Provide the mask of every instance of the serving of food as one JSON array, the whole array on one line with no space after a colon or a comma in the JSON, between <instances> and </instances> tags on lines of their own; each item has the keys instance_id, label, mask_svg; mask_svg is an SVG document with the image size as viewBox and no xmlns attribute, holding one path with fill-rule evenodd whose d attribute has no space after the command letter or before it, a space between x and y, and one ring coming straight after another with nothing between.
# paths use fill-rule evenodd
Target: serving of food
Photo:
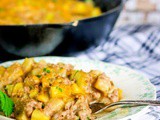
<instances>
[{"instance_id":1,"label":"serving of food","mask_svg":"<svg viewBox=\"0 0 160 120\"><path fill-rule=\"evenodd\" d=\"M82 1L78 0L41 0L37 1L33 0L1 0L0 9L0 25L27 24L34 24L53 23L65 23L70 22L76 20L97 16L101 14L101 12L100 8L95 6L92 0L86 0Z\"/></svg>"},{"instance_id":2,"label":"serving of food","mask_svg":"<svg viewBox=\"0 0 160 120\"><path fill-rule=\"evenodd\" d=\"M155 87L150 83L148 79L137 73L127 68L102 62L82 59L75 58L57 57L37 57L37 58L5 62L0 65L0 120L10 120L14 119L21 120L61 120L66 119L72 120L77 119L87 120L91 119L106 120L106 119L113 120L117 119L120 120L124 118L128 119L132 116L141 114L148 108L144 106L136 107L121 107L115 110L108 112L104 112L100 114L93 114L90 108L90 104L95 103L103 103L108 104L116 101L123 100L152 100L156 99L156 94Z\"/></svg>"},{"instance_id":3,"label":"serving of food","mask_svg":"<svg viewBox=\"0 0 160 120\"><path fill-rule=\"evenodd\" d=\"M76 119L83 120L91 120L95 119L90 108L89 109L89 104L95 102L99 102L109 104L120 100L122 96L122 92L119 88L115 87L112 81L103 72L96 70L92 70L88 72L81 70L76 70L71 64L67 64L61 63L54 64L46 63L43 59L39 62L35 62L34 59L30 59L26 58L22 64L18 63L14 63L10 66L6 68L0 65L0 90L2 91L10 97L14 104L13 112L10 117L19 120L29 120L27 119L36 120L78 120Z\"/></svg>"}]
</instances>

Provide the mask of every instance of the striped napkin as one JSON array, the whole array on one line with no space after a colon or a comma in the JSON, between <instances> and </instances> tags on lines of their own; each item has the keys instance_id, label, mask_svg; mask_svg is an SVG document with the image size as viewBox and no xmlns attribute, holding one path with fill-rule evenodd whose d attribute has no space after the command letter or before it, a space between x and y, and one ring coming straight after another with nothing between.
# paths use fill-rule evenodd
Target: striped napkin
<instances>
[{"instance_id":1,"label":"striped napkin","mask_svg":"<svg viewBox=\"0 0 160 120\"><path fill-rule=\"evenodd\" d=\"M104 42L99 45L100 46L95 46L83 52L73 55L80 58L86 58L99 60L116 64L128 67L137 71L143 74L150 79L151 82L155 85L157 92L157 99L160 100L160 26L146 25L127 25L117 28L115 28L108 39L103 39ZM129 120L160 120L160 107L149 107L149 108L143 115L139 116L136 118L132 118Z\"/></svg>"}]
</instances>

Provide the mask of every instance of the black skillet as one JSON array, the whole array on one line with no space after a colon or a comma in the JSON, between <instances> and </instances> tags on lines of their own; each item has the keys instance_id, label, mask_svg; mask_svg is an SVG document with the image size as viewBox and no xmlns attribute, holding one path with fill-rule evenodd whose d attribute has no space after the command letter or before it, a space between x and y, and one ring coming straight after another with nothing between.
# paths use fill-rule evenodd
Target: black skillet
<instances>
[{"instance_id":1,"label":"black skillet","mask_svg":"<svg viewBox=\"0 0 160 120\"><path fill-rule=\"evenodd\" d=\"M70 56L77 53L90 48L91 47L95 47L102 43L106 40L110 33L122 9L123 5L123 4L122 0L94 0L96 6L99 6L103 12L103 14L97 17L85 19L77 21L72 22L67 24L43 24L21 25L0 25L0 61L4 61L8 60L24 58L25 57L42 56L47 55L66 56Z\"/></svg>"}]
</instances>

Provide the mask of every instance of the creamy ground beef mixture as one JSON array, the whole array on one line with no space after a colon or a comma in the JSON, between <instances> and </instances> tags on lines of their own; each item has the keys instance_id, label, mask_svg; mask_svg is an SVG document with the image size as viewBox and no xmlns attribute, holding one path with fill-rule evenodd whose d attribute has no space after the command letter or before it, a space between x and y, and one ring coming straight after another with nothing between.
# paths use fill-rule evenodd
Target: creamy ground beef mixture
<instances>
[{"instance_id":1,"label":"creamy ground beef mixture","mask_svg":"<svg viewBox=\"0 0 160 120\"><path fill-rule=\"evenodd\" d=\"M54 64L46 63L43 59L39 62L35 62L33 58L26 58L22 64L15 62L11 66L6 68L0 65L0 90L4 91L13 101L15 105L14 107L14 111L11 117L20 120L79 120L91 120L95 119L89 106L90 103L97 102L108 104L115 102L120 100L122 95L122 91L118 88L114 86L113 82L103 72L96 70L92 70L88 72L81 70L75 70L71 64L67 64L61 63Z\"/></svg>"}]
</instances>

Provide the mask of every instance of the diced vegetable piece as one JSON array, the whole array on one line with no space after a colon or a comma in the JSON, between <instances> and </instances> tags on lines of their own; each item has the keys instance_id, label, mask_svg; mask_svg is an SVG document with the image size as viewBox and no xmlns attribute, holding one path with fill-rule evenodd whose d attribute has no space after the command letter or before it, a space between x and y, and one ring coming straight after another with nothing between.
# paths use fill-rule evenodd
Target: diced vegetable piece
<instances>
[{"instance_id":1,"label":"diced vegetable piece","mask_svg":"<svg viewBox=\"0 0 160 120\"><path fill-rule=\"evenodd\" d=\"M89 73L91 76L92 77L95 79L96 78L100 75L102 74L102 72L98 70L91 70Z\"/></svg>"},{"instance_id":2,"label":"diced vegetable piece","mask_svg":"<svg viewBox=\"0 0 160 120\"><path fill-rule=\"evenodd\" d=\"M49 96L48 95L44 93L40 93L37 97L37 101L38 100L45 103L48 102L49 98Z\"/></svg>"},{"instance_id":3,"label":"diced vegetable piece","mask_svg":"<svg viewBox=\"0 0 160 120\"><path fill-rule=\"evenodd\" d=\"M99 16L101 14L101 10L100 9L96 7L96 8L93 9L91 14L93 18L94 17Z\"/></svg>"},{"instance_id":4,"label":"diced vegetable piece","mask_svg":"<svg viewBox=\"0 0 160 120\"><path fill-rule=\"evenodd\" d=\"M15 84L15 85L12 92L12 96L20 96L21 97L24 93L23 83L22 82Z\"/></svg>"},{"instance_id":5,"label":"diced vegetable piece","mask_svg":"<svg viewBox=\"0 0 160 120\"><path fill-rule=\"evenodd\" d=\"M72 92L73 95L80 94L84 94L84 91L80 88L79 88L77 84L73 83L75 84L72 84L71 88Z\"/></svg>"},{"instance_id":6,"label":"diced vegetable piece","mask_svg":"<svg viewBox=\"0 0 160 120\"><path fill-rule=\"evenodd\" d=\"M86 90L86 88L88 84L87 85L88 81L90 81L91 78L90 77L88 74L82 71L75 71L73 72L71 77L72 77L72 79L74 79L76 83L82 90ZM72 76L73 76L73 77Z\"/></svg>"},{"instance_id":7,"label":"diced vegetable piece","mask_svg":"<svg viewBox=\"0 0 160 120\"><path fill-rule=\"evenodd\" d=\"M50 117L46 115L41 111L37 109L35 109L32 114L31 119L32 120L50 120Z\"/></svg>"},{"instance_id":8,"label":"diced vegetable piece","mask_svg":"<svg viewBox=\"0 0 160 120\"><path fill-rule=\"evenodd\" d=\"M121 89L118 89L118 92L119 100L122 99L122 93L123 93Z\"/></svg>"},{"instance_id":9,"label":"diced vegetable piece","mask_svg":"<svg viewBox=\"0 0 160 120\"><path fill-rule=\"evenodd\" d=\"M51 69L49 68L43 68L43 72L50 73L51 71Z\"/></svg>"},{"instance_id":10,"label":"diced vegetable piece","mask_svg":"<svg viewBox=\"0 0 160 120\"><path fill-rule=\"evenodd\" d=\"M22 113L17 116L16 115L16 120L29 120L27 116L24 111Z\"/></svg>"},{"instance_id":11,"label":"diced vegetable piece","mask_svg":"<svg viewBox=\"0 0 160 120\"><path fill-rule=\"evenodd\" d=\"M7 90L7 93L10 97L12 94L12 90L13 92L14 85L7 85L5 89Z\"/></svg>"},{"instance_id":12,"label":"diced vegetable piece","mask_svg":"<svg viewBox=\"0 0 160 120\"><path fill-rule=\"evenodd\" d=\"M50 100L46 105L44 109L44 113L48 116L50 116L56 112L60 110L64 107L64 101L62 99L58 98L52 98L54 99L50 99Z\"/></svg>"},{"instance_id":13,"label":"diced vegetable piece","mask_svg":"<svg viewBox=\"0 0 160 120\"><path fill-rule=\"evenodd\" d=\"M41 66L46 66L47 64L45 60L41 60L37 63Z\"/></svg>"},{"instance_id":14,"label":"diced vegetable piece","mask_svg":"<svg viewBox=\"0 0 160 120\"><path fill-rule=\"evenodd\" d=\"M40 83L40 79L36 76L30 75L32 76L28 76L24 81L24 84L28 86L32 86L36 85Z\"/></svg>"},{"instance_id":15,"label":"diced vegetable piece","mask_svg":"<svg viewBox=\"0 0 160 120\"><path fill-rule=\"evenodd\" d=\"M89 13L91 9L91 6L88 5L84 3L79 1L79 2L76 3L72 9L73 14L79 14L84 15ZM86 10L86 8L87 8L87 9Z\"/></svg>"},{"instance_id":16,"label":"diced vegetable piece","mask_svg":"<svg viewBox=\"0 0 160 120\"><path fill-rule=\"evenodd\" d=\"M50 87L49 93L51 98L57 98L55 97L64 98L66 97L67 99L71 94L71 90L69 85L61 84L54 84L54 85Z\"/></svg>"},{"instance_id":17,"label":"diced vegetable piece","mask_svg":"<svg viewBox=\"0 0 160 120\"><path fill-rule=\"evenodd\" d=\"M29 96L30 98L34 98L36 95L37 97L37 95L39 91L39 89L37 88L35 88L31 90Z\"/></svg>"},{"instance_id":18,"label":"diced vegetable piece","mask_svg":"<svg viewBox=\"0 0 160 120\"><path fill-rule=\"evenodd\" d=\"M111 86L110 79L103 74L101 75L100 75L94 85L95 88L105 93L108 91Z\"/></svg>"},{"instance_id":19,"label":"diced vegetable piece","mask_svg":"<svg viewBox=\"0 0 160 120\"><path fill-rule=\"evenodd\" d=\"M62 77L66 77L67 75L67 69L64 68L60 68L58 71L58 75Z\"/></svg>"},{"instance_id":20,"label":"diced vegetable piece","mask_svg":"<svg viewBox=\"0 0 160 120\"><path fill-rule=\"evenodd\" d=\"M97 70L91 70L89 73L89 74L92 78L91 84L92 82L92 84L97 80L98 76L102 74L102 72Z\"/></svg>"},{"instance_id":21,"label":"diced vegetable piece","mask_svg":"<svg viewBox=\"0 0 160 120\"><path fill-rule=\"evenodd\" d=\"M24 74L20 64L18 63L14 63L14 64L7 68L6 72L4 74L4 78L7 79L8 79L9 83L11 83L20 77L24 75L22 74Z\"/></svg>"},{"instance_id":22,"label":"diced vegetable piece","mask_svg":"<svg viewBox=\"0 0 160 120\"><path fill-rule=\"evenodd\" d=\"M51 81L54 77L54 74L52 73L48 73L48 74L43 77L42 76L41 82L42 80L42 87L45 87L43 88L48 87L49 87Z\"/></svg>"},{"instance_id":23,"label":"diced vegetable piece","mask_svg":"<svg viewBox=\"0 0 160 120\"><path fill-rule=\"evenodd\" d=\"M6 69L2 66L0 66L0 79L2 77Z\"/></svg>"},{"instance_id":24,"label":"diced vegetable piece","mask_svg":"<svg viewBox=\"0 0 160 120\"><path fill-rule=\"evenodd\" d=\"M26 58L23 63L22 66L24 73L27 73L31 70L34 63L34 59L33 58L27 59L29 58Z\"/></svg>"},{"instance_id":25,"label":"diced vegetable piece","mask_svg":"<svg viewBox=\"0 0 160 120\"><path fill-rule=\"evenodd\" d=\"M34 68L31 72L32 75L39 75L40 74L42 70L39 68Z\"/></svg>"}]
</instances>

